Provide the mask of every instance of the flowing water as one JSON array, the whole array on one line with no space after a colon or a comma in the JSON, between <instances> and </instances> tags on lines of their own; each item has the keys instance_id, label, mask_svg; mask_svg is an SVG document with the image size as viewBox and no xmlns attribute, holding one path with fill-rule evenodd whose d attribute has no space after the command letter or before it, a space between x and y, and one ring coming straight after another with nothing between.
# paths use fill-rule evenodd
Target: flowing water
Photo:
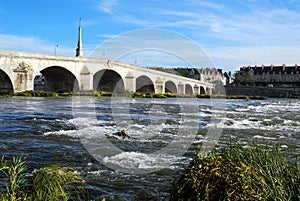
<instances>
[{"instance_id":1,"label":"flowing water","mask_svg":"<svg viewBox=\"0 0 300 201\"><path fill-rule=\"evenodd\" d=\"M261 144L278 144L283 153L292 161L299 160L300 154L300 101L295 99L274 99L254 101L232 100L192 99L185 98L163 99L96 98L86 97L56 98L30 98L14 97L12 98L0 98L0 155L4 155L8 158L14 156L26 156L26 163L33 170L44 165L55 164L76 168L82 175L87 184L85 188L88 195L87 200L98 200L104 197L113 200L168 200L168 192L174 180L193 157L195 149L199 148L203 151L209 151L213 146L218 147L233 140L242 142L251 141ZM117 132L124 129L132 135L130 139L117 136Z\"/></svg>"}]
</instances>

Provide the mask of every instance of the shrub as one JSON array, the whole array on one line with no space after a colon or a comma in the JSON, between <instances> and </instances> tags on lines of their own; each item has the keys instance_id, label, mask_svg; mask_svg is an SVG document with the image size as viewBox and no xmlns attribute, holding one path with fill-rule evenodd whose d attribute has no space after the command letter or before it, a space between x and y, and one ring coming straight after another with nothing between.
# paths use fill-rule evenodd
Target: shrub
<instances>
[{"instance_id":1,"label":"shrub","mask_svg":"<svg viewBox=\"0 0 300 201\"><path fill-rule=\"evenodd\" d=\"M2 184L4 184L4 191L0 192L0 200L6 201L7 200L13 201L22 200L34 201L57 200L68 200L72 197L79 197L80 193L76 189L83 184L82 179L80 175L75 173L73 169L61 167L56 165L41 168L33 172L30 176L26 176L27 167L26 166L23 158L18 158L14 157L11 163L2 157L0 167L1 176Z\"/></svg>"},{"instance_id":2,"label":"shrub","mask_svg":"<svg viewBox=\"0 0 300 201\"><path fill-rule=\"evenodd\" d=\"M44 167L34 172L32 176L29 181L29 185L27 186L28 194L31 200L65 200L69 199L70 195L74 193L76 194L76 190L73 185L80 184L81 180L82 182L80 175L74 173L74 170L66 168L61 167L56 165L51 165L53 166ZM68 192L65 192L67 188Z\"/></svg>"},{"instance_id":3,"label":"shrub","mask_svg":"<svg viewBox=\"0 0 300 201\"><path fill-rule=\"evenodd\" d=\"M176 98L176 95L171 92L166 92L164 95L169 98Z\"/></svg>"},{"instance_id":4,"label":"shrub","mask_svg":"<svg viewBox=\"0 0 300 201\"><path fill-rule=\"evenodd\" d=\"M17 92L13 95L18 96L33 97L58 97L59 95L58 93L54 92L39 90L29 90L27 91Z\"/></svg>"},{"instance_id":5,"label":"shrub","mask_svg":"<svg viewBox=\"0 0 300 201\"><path fill-rule=\"evenodd\" d=\"M209 94L197 94L197 96L195 97L200 98L211 98L211 95Z\"/></svg>"},{"instance_id":6,"label":"shrub","mask_svg":"<svg viewBox=\"0 0 300 201\"><path fill-rule=\"evenodd\" d=\"M105 97L112 97L113 93L112 92L108 92L102 91L101 93L100 91L100 96Z\"/></svg>"},{"instance_id":7,"label":"shrub","mask_svg":"<svg viewBox=\"0 0 300 201\"><path fill-rule=\"evenodd\" d=\"M142 92L135 92L130 96L133 98L153 98L153 94L152 93Z\"/></svg>"},{"instance_id":8,"label":"shrub","mask_svg":"<svg viewBox=\"0 0 300 201\"><path fill-rule=\"evenodd\" d=\"M230 145L218 151L214 151L210 153L205 157L201 157L201 153L193 160L185 171L183 175L179 178L171 192L171 200L295 200L299 201L300 197L300 169L299 164L291 164L280 154L277 147L267 151L252 144L249 148L245 148L240 145Z\"/></svg>"},{"instance_id":9,"label":"shrub","mask_svg":"<svg viewBox=\"0 0 300 201\"><path fill-rule=\"evenodd\" d=\"M165 95L161 93L156 93L158 94L153 94L153 98L167 98L167 96L165 96Z\"/></svg>"}]
</instances>

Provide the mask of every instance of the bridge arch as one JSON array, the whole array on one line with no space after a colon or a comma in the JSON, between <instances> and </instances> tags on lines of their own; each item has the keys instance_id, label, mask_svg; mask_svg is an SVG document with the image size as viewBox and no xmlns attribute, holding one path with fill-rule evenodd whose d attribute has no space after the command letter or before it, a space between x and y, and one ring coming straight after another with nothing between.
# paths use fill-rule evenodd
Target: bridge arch
<instances>
[{"instance_id":1,"label":"bridge arch","mask_svg":"<svg viewBox=\"0 0 300 201\"><path fill-rule=\"evenodd\" d=\"M0 68L0 95L5 94L9 94L13 93L13 85L10 78L9 78L8 74L7 74L2 70Z\"/></svg>"},{"instance_id":2,"label":"bridge arch","mask_svg":"<svg viewBox=\"0 0 300 201\"><path fill-rule=\"evenodd\" d=\"M204 87L202 86L200 86L200 94L205 94L206 93Z\"/></svg>"},{"instance_id":3,"label":"bridge arch","mask_svg":"<svg viewBox=\"0 0 300 201\"><path fill-rule=\"evenodd\" d=\"M190 95L194 94L193 93L193 89L191 85L190 84L186 84L185 87L185 94Z\"/></svg>"},{"instance_id":4,"label":"bridge arch","mask_svg":"<svg viewBox=\"0 0 300 201\"><path fill-rule=\"evenodd\" d=\"M79 86L78 81L72 72L71 72L65 68L60 66L52 66L45 68L39 73L41 73L43 78L44 78L44 89L48 91L59 92L66 92L79 91Z\"/></svg>"},{"instance_id":5,"label":"bridge arch","mask_svg":"<svg viewBox=\"0 0 300 201\"><path fill-rule=\"evenodd\" d=\"M136 80L136 92L143 92L154 93L155 91L154 85L152 81L149 77L143 75L143 76L138 77Z\"/></svg>"},{"instance_id":6,"label":"bridge arch","mask_svg":"<svg viewBox=\"0 0 300 201\"><path fill-rule=\"evenodd\" d=\"M176 84L172 81L167 81L165 84L165 93L171 92L169 93L177 94L177 89Z\"/></svg>"},{"instance_id":7,"label":"bridge arch","mask_svg":"<svg viewBox=\"0 0 300 201\"><path fill-rule=\"evenodd\" d=\"M124 93L125 91L124 81L123 80L121 76L116 71L107 69L103 69L94 74L93 79L93 89L98 91L102 91L118 93Z\"/></svg>"}]
</instances>

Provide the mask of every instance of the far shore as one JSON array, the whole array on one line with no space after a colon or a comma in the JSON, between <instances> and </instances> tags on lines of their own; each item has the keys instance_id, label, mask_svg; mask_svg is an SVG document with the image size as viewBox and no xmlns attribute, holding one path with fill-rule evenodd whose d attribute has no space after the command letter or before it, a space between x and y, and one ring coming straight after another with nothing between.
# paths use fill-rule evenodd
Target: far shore
<instances>
[{"instance_id":1,"label":"far shore","mask_svg":"<svg viewBox=\"0 0 300 201\"><path fill-rule=\"evenodd\" d=\"M256 100L265 100L269 98L288 98L299 99L299 96L286 96L284 97L280 96L276 97L272 97L257 95L235 95L213 94L174 94L169 92L165 93L154 93L144 92L122 93L117 93L102 91L73 92L55 92L39 90L32 90L28 91L17 92L13 94L2 94L1 97L11 97L15 96L28 97L62 97L79 96L83 96L106 97L119 97L142 98L199 98L208 99L212 98L214 99L218 98L223 99L233 99Z\"/></svg>"}]
</instances>

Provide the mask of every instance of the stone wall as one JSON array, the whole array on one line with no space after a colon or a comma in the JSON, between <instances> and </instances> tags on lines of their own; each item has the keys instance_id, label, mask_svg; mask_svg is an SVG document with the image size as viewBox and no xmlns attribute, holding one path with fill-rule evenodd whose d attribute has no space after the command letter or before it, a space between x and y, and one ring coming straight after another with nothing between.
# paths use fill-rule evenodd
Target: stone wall
<instances>
[{"instance_id":1,"label":"stone wall","mask_svg":"<svg viewBox=\"0 0 300 201\"><path fill-rule=\"evenodd\" d=\"M228 85L230 86L225 86L226 95L229 96L245 95L246 96L258 96L277 97L299 97L300 95L300 88L280 88L266 87L246 86L232 86Z\"/></svg>"}]
</instances>

